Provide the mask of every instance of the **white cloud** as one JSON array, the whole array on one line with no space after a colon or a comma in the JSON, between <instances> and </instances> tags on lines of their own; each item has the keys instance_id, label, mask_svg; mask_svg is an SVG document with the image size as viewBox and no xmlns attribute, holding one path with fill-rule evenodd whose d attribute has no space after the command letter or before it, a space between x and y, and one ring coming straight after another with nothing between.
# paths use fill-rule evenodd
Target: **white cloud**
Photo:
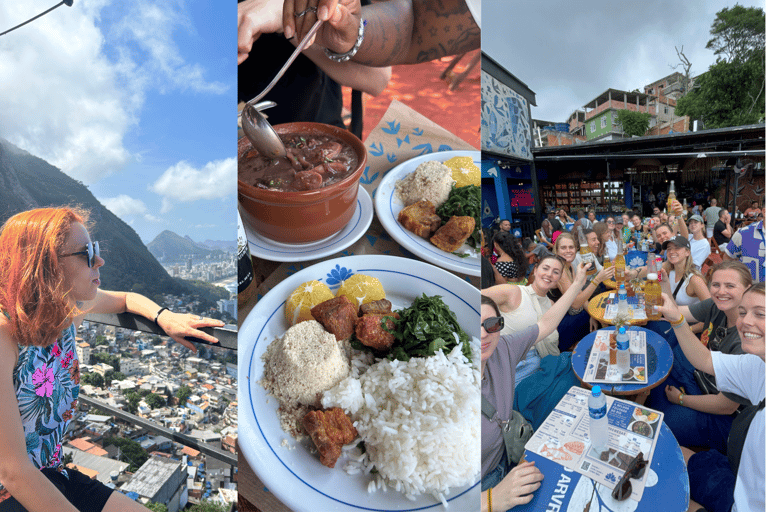
<instances>
[{"instance_id":1,"label":"white cloud","mask_svg":"<svg viewBox=\"0 0 768 512\"><path fill-rule=\"evenodd\" d=\"M224 198L234 193L237 173L237 163L235 158L230 158L223 160L209 162L200 170L195 168L183 160L165 171L158 180L148 188L163 197L161 213L169 212L175 203Z\"/></svg>"},{"instance_id":2,"label":"white cloud","mask_svg":"<svg viewBox=\"0 0 768 512\"><path fill-rule=\"evenodd\" d=\"M163 93L175 90L219 94L227 88L224 84L206 81L201 66L185 61L173 36L178 30L183 36L193 31L184 2L151 2L144 0L125 2L110 0L81 0L72 7L62 6L26 25L3 36L0 45L0 136L55 165L74 178L89 184L120 170L135 157L125 146L125 136L138 126L147 93L158 90ZM51 6L38 0L26 2L0 2L0 30L28 20Z\"/></svg>"},{"instance_id":3,"label":"white cloud","mask_svg":"<svg viewBox=\"0 0 768 512\"><path fill-rule=\"evenodd\" d=\"M143 201L136 199L124 194L119 195L119 196L111 198L102 198L98 200L109 210L118 217L122 217L128 215L139 215L144 214L147 210L147 208Z\"/></svg>"}]
</instances>

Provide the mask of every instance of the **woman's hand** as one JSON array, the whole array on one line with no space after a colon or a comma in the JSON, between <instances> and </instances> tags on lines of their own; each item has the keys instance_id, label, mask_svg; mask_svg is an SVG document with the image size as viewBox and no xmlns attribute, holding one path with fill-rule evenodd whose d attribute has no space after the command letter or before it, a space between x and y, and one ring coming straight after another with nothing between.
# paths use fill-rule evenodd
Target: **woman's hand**
<instances>
[{"instance_id":1,"label":"woman's hand","mask_svg":"<svg viewBox=\"0 0 768 512\"><path fill-rule=\"evenodd\" d=\"M657 308L661 314L663 318L671 323L676 323L680 320L681 314L680 310L675 302L670 296L665 293L662 293L662 300L663 304Z\"/></svg>"},{"instance_id":2,"label":"woman's hand","mask_svg":"<svg viewBox=\"0 0 768 512\"><path fill-rule=\"evenodd\" d=\"M590 323L590 332L593 332L600 329L602 326L599 321L594 318L590 316L589 325Z\"/></svg>"},{"instance_id":3,"label":"woman's hand","mask_svg":"<svg viewBox=\"0 0 768 512\"><path fill-rule=\"evenodd\" d=\"M186 335L202 339L215 344L219 343L218 339L199 330L201 327L224 327L223 321L190 314L180 314L174 313L169 310L164 310L157 319L158 325L174 340L196 353L197 349L193 343L185 339Z\"/></svg>"},{"instance_id":4,"label":"woman's hand","mask_svg":"<svg viewBox=\"0 0 768 512\"><path fill-rule=\"evenodd\" d=\"M612 266L607 266L603 268L600 272L598 272L594 279L595 284L598 285L607 279L613 279L615 274L615 266L611 265Z\"/></svg>"},{"instance_id":5,"label":"woman's hand","mask_svg":"<svg viewBox=\"0 0 768 512\"><path fill-rule=\"evenodd\" d=\"M246 0L238 4L238 65L247 59L253 44L261 34L282 31L282 0Z\"/></svg>"},{"instance_id":6,"label":"woman's hand","mask_svg":"<svg viewBox=\"0 0 768 512\"><path fill-rule=\"evenodd\" d=\"M296 36L300 42L318 19L325 21L317 33L315 39L317 43L335 53L344 53L350 51L354 46L357 40L359 25L362 14L360 0L284 0L283 13L283 24L285 36L289 38ZM302 12L306 13L296 17Z\"/></svg>"},{"instance_id":7,"label":"woman's hand","mask_svg":"<svg viewBox=\"0 0 768 512\"><path fill-rule=\"evenodd\" d=\"M665 393L667 398L669 402L675 404L680 405L680 398L681 390L674 386L668 385L665 388Z\"/></svg>"},{"instance_id":8,"label":"woman's hand","mask_svg":"<svg viewBox=\"0 0 768 512\"><path fill-rule=\"evenodd\" d=\"M535 467L534 462L524 462L513 468L497 486L493 488L492 492L494 505L498 502L498 510L507 510L516 506L529 503L533 497L533 493L539 488L544 477L542 473Z\"/></svg>"},{"instance_id":9,"label":"woman's hand","mask_svg":"<svg viewBox=\"0 0 768 512\"><path fill-rule=\"evenodd\" d=\"M682 215L684 209L682 205L679 201L675 200L674 199L671 203L670 208L673 213L678 216Z\"/></svg>"},{"instance_id":10,"label":"woman's hand","mask_svg":"<svg viewBox=\"0 0 768 512\"><path fill-rule=\"evenodd\" d=\"M574 278L574 282L579 288L583 287L586 281L586 274L588 265L586 262L582 261L578 266L576 274Z\"/></svg>"}]
</instances>

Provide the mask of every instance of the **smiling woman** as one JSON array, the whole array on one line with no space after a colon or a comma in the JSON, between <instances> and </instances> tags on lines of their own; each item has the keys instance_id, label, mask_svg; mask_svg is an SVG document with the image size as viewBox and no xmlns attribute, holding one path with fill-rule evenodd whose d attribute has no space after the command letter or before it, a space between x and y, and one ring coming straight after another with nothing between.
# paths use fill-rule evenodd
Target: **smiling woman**
<instances>
[{"instance_id":1,"label":"smiling woman","mask_svg":"<svg viewBox=\"0 0 768 512\"><path fill-rule=\"evenodd\" d=\"M152 320L177 342L195 350L185 336L194 336L217 344L217 339L200 331L199 327L224 325L220 321L173 313L136 293L100 291L100 269L106 262L100 255L98 242L91 241L87 227L88 212L74 208L45 208L19 213L8 220L0 232L0 379L0 455L0 512L17 511L79 511L147 510L141 506L97 481L62 465L62 441L77 408L80 385L80 373L75 344L75 332L87 313L109 314L130 312Z\"/></svg>"}]
</instances>

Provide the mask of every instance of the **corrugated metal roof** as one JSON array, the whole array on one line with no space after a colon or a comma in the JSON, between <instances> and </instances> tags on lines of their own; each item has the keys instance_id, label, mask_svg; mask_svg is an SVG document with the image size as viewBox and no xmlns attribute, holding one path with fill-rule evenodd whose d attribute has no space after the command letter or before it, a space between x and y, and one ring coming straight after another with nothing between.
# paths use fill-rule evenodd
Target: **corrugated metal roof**
<instances>
[{"instance_id":1,"label":"corrugated metal roof","mask_svg":"<svg viewBox=\"0 0 768 512\"><path fill-rule=\"evenodd\" d=\"M132 492L136 492L142 496L149 498L154 498L164 485L180 467L181 462L152 456L148 459L134 475L130 482L126 483L121 489L122 493Z\"/></svg>"}]
</instances>

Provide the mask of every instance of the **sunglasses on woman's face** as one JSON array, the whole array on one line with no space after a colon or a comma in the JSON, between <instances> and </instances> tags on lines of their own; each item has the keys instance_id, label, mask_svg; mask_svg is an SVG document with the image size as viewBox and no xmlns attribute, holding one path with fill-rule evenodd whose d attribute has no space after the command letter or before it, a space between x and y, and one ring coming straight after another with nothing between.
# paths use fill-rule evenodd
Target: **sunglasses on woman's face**
<instances>
[{"instance_id":1,"label":"sunglasses on woman's face","mask_svg":"<svg viewBox=\"0 0 768 512\"><path fill-rule=\"evenodd\" d=\"M85 245L85 250L61 255L58 257L66 257L78 255L83 255L87 257L87 263L89 268L93 267L95 263L95 258L100 256L99 246L98 242L94 241L89 243Z\"/></svg>"},{"instance_id":2,"label":"sunglasses on woman's face","mask_svg":"<svg viewBox=\"0 0 768 512\"><path fill-rule=\"evenodd\" d=\"M643 453L639 452L631 462L625 473L619 481L612 492L612 497L618 501L621 501L629 498L632 493L632 487L630 479L638 479L642 477L648 463L649 462L643 459Z\"/></svg>"},{"instance_id":3,"label":"sunglasses on woman's face","mask_svg":"<svg viewBox=\"0 0 768 512\"><path fill-rule=\"evenodd\" d=\"M498 332L503 329L504 325L504 317L491 317L484 320L481 324L485 331L490 334Z\"/></svg>"}]
</instances>

